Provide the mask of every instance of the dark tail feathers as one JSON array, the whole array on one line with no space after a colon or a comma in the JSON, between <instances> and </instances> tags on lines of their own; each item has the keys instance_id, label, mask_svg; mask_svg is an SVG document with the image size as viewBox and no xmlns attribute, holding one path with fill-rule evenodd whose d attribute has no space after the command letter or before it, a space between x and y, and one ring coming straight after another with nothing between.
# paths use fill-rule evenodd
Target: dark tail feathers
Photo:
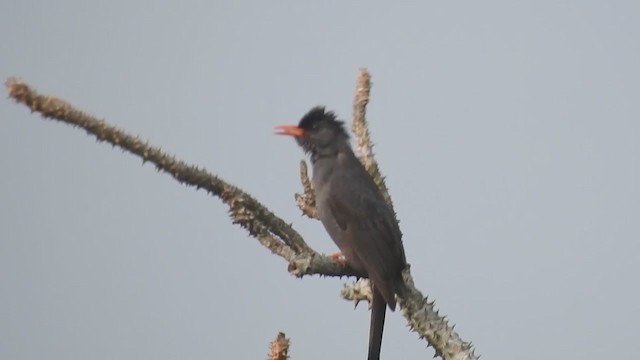
<instances>
[{"instance_id":1,"label":"dark tail feathers","mask_svg":"<svg viewBox=\"0 0 640 360\"><path fill-rule=\"evenodd\" d=\"M387 305L381 293L373 286L373 297L371 309L370 336L369 341L368 360L379 360L386 312L386 307Z\"/></svg>"}]
</instances>

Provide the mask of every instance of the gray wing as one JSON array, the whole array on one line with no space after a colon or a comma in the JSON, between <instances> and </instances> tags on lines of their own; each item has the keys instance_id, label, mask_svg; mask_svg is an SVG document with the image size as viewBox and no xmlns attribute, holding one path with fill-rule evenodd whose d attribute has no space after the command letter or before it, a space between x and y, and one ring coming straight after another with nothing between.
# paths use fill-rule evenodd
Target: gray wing
<instances>
[{"instance_id":1,"label":"gray wing","mask_svg":"<svg viewBox=\"0 0 640 360\"><path fill-rule=\"evenodd\" d=\"M336 222L344 232L346 239L369 277L392 309L395 307L395 294L401 280L401 273L406 264L405 256L401 238L401 233L393 215L391 208L385 202L379 190L364 168L360 167L345 174L345 178L337 178L333 180L339 182L338 186L332 186L327 201L330 211Z\"/></svg>"}]
</instances>

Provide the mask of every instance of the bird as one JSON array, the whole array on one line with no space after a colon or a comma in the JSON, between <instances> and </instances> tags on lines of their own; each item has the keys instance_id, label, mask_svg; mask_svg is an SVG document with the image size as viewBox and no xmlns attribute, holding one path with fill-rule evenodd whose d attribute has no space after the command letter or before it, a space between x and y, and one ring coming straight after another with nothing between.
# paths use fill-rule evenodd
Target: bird
<instances>
[{"instance_id":1,"label":"bird","mask_svg":"<svg viewBox=\"0 0 640 360\"><path fill-rule=\"evenodd\" d=\"M312 181L317 209L321 223L342 254L345 263L358 272L365 274L370 280L372 287L371 315L368 354L368 360L379 360L387 305L394 312L396 305L395 294L401 295L404 288L402 272L407 265L401 233L392 208L385 200L379 188L352 150L349 135L335 113L322 106L316 106L307 112L296 125L281 125L275 127L276 134L292 136L305 153L309 155L312 166Z\"/></svg>"}]
</instances>

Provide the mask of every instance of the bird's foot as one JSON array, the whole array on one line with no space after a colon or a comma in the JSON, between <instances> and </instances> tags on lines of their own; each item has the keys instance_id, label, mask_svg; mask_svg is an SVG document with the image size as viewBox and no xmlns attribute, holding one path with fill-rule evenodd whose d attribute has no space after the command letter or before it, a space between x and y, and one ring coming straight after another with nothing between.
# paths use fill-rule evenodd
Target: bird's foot
<instances>
[{"instance_id":1,"label":"bird's foot","mask_svg":"<svg viewBox=\"0 0 640 360\"><path fill-rule=\"evenodd\" d=\"M327 256L332 259L335 262L342 267L346 267L347 266L347 262L345 257L344 256L341 252L337 252L329 255Z\"/></svg>"}]
</instances>

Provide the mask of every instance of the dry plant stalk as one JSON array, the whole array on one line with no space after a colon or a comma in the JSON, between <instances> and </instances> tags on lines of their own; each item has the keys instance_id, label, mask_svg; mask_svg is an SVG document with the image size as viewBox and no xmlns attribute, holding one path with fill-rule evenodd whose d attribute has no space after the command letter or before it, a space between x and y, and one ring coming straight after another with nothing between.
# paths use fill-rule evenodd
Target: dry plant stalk
<instances>
[{"instance_id":1,"label":"dry plant stalk","mask_svg":"<svg viewBox=\"0 0 640 360\"><path fill-rule=\"evenodd\" d=\"M358 75L356 89L353 106L353 113L352 130L355 136L358 154L361 162L372 177L380 190L385 200L389 205L393 211L395 220L398 221L394 208L392 200L386 185L385 178L380 172L378 163L375 159L373 149L374 145L370 137L369 129L366 117L366 106L368 105L371 91L371 76L367 69L361 68Z\"/></svg>"},{"instance_id":2,"label":"dry plant stalk","mask_svg":"<svg viewBox=\"0 0 640 360\"><path fill-rule=\"evenodd\" d=\"M81 111L59 98L40 94L24 82L14 79L8 79L6 85L10 97L47 119L51 119L84 129L87 133L96 137L99 142L107 142L141 158L145 162L153 163L157 170L168 174L183 184L204 190L223 201L229 208L231 221L245 229L269 250L287 261L289 272L298 277L306 275L365 277L351 268L339 265L330 258L313 250L291 226L246 192L202 168L183 162L140 139ZM415 286L408 267L403 274L406 287L405 294L397 300L411 329L427 341L428 345L434 347L436 355L446 360L472 360L477 358L470 343L463 341L448 323L436 310L433 302L429 302ZM354 106L354 130L361 159L391 205L391 200L373 155L365 117L370 90L370 75L366 69L360 69ZM307 216L314 217L315 203L305 164L301 164L301 177L304 193L298 203ZM343 291L343 297L356 301L364 299L365 288L356 292ZM359 286L367 286L367 282L362 282Z\"/></svg>"},{"instance_id":3,"label":"dry plant stalk","mask_svg":"<svg viewBox=\"0 0 640 360\"><path fill-rule=\"evenodd\" d=\"M303 194L296 193L295 198L298 206L303 214L313 219L319 219L319 215L317 210L315 206L315 195L311 181L308 174L308 168L306 163L303 159L300 163L300 177L303 188Z\"/></svg>"},{"instance_id":4,"label":"dry plant stalk","mask_svg":"<svg viewBox=\"0 0 640 360\"><path fill-rule=\"evenodd\" d=\"M285 360L289 359L289 353L290 341L284 333L280 332L275 339L271 342L270 347L270 351L267 360Z\"/></svg>"}]
</instances>

